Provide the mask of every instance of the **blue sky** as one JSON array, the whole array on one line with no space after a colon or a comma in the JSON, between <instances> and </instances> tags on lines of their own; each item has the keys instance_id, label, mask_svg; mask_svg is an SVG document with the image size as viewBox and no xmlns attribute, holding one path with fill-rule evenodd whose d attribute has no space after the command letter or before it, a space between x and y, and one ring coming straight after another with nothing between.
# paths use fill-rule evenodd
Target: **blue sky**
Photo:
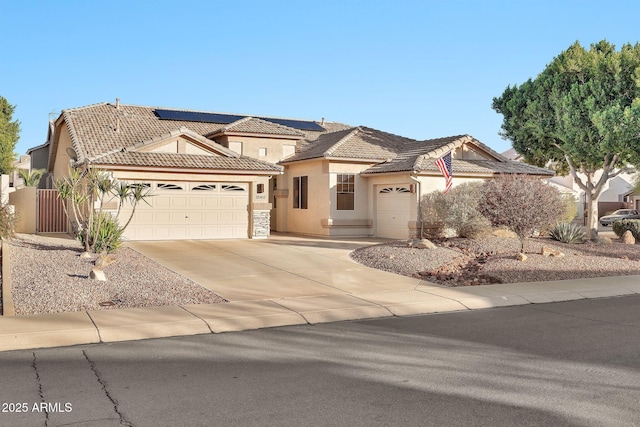
<instances>
[{"instance_id":1,"label":"blue sky","mask_svg":"<svg viewBox=\"0 0 640 427\"><path fill-rule=\"evenodd\" d=\"M45 141L49 116L64 109L120 99L122 103L199 110L334 121L367 126L413 138L424 139L468 133L500 152L511 147L498 134L502 117L491 109L492 98L500 95L509 84L519 84L541 72L547 63L577 40L586 46L605 38L618 46L639 41L638 22L640 6L633 1L403 1L332 1L212 1L62 1L0 0L0 26L3 40L0 73L0 94L17 106L14 117L21 121L22 133L16 150L20 153Z\"/></svg>"}]
</instances>

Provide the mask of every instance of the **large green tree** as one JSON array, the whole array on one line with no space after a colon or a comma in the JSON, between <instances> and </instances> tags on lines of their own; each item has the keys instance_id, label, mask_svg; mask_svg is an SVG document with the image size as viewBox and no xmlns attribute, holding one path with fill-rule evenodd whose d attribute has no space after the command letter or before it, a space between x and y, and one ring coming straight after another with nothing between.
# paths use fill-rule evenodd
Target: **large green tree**
<instances>
[{"instance_id":1,"label":"large green tree","mask_svg":"<svg viewBox=\"0 0 640 427\"><path fill-rule=\"evenodd\" d=\"M570 173L579 187L584 191L588 212L587 236L591 238L597 238L597 201L608 180L628 170L629 165L640 166L640 44L626 44L619 51L607 41L601 41L585 49L577 42L559 55L534 79L530 79L520 85L508 86L503 94L493 100L493 109L503 115L502 135L511 140L514 149L524 157L525 161L540 166L550 165L560 174Z\"/></svg>"},{"instance_id":2,"label":"large green tree","mask_svg":"<svg viewBox=\"0 0 640 427\"><path fill-rule=\"evenodd\" d=\"M10 104L4 97L0 96L0 174L6 174L12 171L13 169L12 163L16 156L14 152L17 143L19 139L20 123L12 118L15 106Z\"/></svg>"}]
</instances>

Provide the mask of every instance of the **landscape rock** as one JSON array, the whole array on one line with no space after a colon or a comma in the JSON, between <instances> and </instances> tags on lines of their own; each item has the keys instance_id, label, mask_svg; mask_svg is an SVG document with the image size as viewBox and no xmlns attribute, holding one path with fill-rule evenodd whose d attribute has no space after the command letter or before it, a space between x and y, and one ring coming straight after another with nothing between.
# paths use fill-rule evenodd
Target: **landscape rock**
<instances>
[{"instance_id":1,"label":"landscape rock","mask_svg":"<svg viewBox=\"0 0 640 427\"><path fill-rule=\"evenodd\" d=\"M87 251L80 253L80 258L88 259L92 257L92 254L89 252L85 252Z\"/></svg>"},{"instance_id":2,"label":"landscape rock","mask_svg":"<svg viewBox=\"0 0 640 427\"><path fill-rule=\"evenodd\" d=\"M523 253L518 253L516 256L516 260L521 261L525 261L529 258Z\"/></svg>"},{"instance_id":3,"label":"landscape rock","mask_svg":"<svg viewBox=\"0 0 640 427\"><path fill-rule=\"evenodd\" d=\"M550 248L546 246L543 246L541 250L541 255L548 257L550 256L554 257L558 257L560 258L565 256L565 254L557 250Z\"/></svg>"},{"instance_id":4,"label":"landscape rock","mask_svg":"<svg viewBox=\"0 0 640 427\"><path fill-rule=\"evenodd\" d=\"M506 229L495 229L492 234L497 237L510 238L518 238L518 236L513 231Z\"/></svg>"},{"instance_id":5,"label":"landscape rock","mask_svg":"<svg viewBox=\"0 0 640 427\"><path fill-rule=\"evenodd\" d=\"M103 270L99 268L93 268L90 273L89 277L93 280L101 281L105 281L107 280Z\"/></svg>"},{"instance_id":6,"label":"landscape rock","mask_svg":"<svg viewBox=\"0 0 640 427\"><path fill-rule=\"evenodd\" d=\"M103 269L116 261L116 257L114 255L110 254L103 253L98 256L98 257L95 262L95 266L98 268Z\"/></svg>"},{"instance_id":7,"label":"landscape rock","mask_svg":"<svg viewBox=\"0 0 640 427\"><path fill-rule=\"evenodd\" d=\"M623 243L632 245L636 243L636 241L631 231L630 230L626 230L621 237L622 244Z\"/></svg>"},{"instance_id":8,"label":"landscape rock","mask_svg":"<svg viewBox=\"0 0 640 427\"><path fill-rule=\"evenodd\" d=\"M594 243L606 245L612 244L613 242L609 237L603 236L599 236L594 239L593 238Z\"/></svg>"},{"instance_id":9,"label":"landscape rock","mask_svg":"<svg viewBox=\"0 0 640 427\"><path fill-rule=\"evenodd\" d=\"M438 247L428 239L411 239L408 243L408 247L410 248L423 249L435 249Z\"/></svg>"}]
</instances>

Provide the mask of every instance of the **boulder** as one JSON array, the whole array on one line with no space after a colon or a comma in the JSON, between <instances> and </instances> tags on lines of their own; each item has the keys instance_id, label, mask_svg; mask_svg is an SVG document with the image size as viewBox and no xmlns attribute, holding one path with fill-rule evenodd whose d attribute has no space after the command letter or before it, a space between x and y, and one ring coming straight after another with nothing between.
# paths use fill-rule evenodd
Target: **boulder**
<instances>
[{"instance_id":1,"label":"boulder","mask_svg":"<svg viewBox=\"0 0 640 427\"><path fill-rule=\"evenodd\" d=\"M93 280L101 281L105 281L107 280L103 270L99 268L93 268L90 273L89 277Z\"/></svg>"},{"instance_id":2,"label":"boulder","mask_svg":"<svg viewBox=\"0 0 640 427\"><path fill-rule=\"evenodd\" d=\"M427 239L410 239L407 246L410 248L425 249L433 249L437 248L437 246L429 240Z\"/></svg>"},{"instance_id":3,"label":"boulder","mask_svg":"<svg viewBox=\"0 0 640 427\"><path fill-rule=\"evenodd\" d=\"M515 256L516 260L521 261L525 261L529 258L523 253L520 253Z\"/></svg>"},{"instance_id":4,"label":"boulder","mask_svg":"<svg viewBox=\"0 0 640 427\"><path fill-rule=\"evenodd\" d=\"M550 256L554 257L558 257L560 258L565 256L565 254L557 250L544 246L543 246L541 250L541 255L548 257Z\"/></svg>"},{"instance_id":5,"label":"boulder","mask_svg":"<svg viewBox=\"0 0 640 427\"><path fill-rule=\"evenodd\" d=\"M80 258L82 258L87 259L92 258L92 254L89 252L85 252L87 251L80 253Z\"/></svg>"},{"instance_id":6,"label":"boulder","mask_svg":"<svg viewBox=\"0 0 640 427\"><path fill-rule=\"evenodd\" d=\"M622 244L623 243L632 245L636 243L636 241L631 231L630 230L626 230L621 237Z\"/></svg>"},{"instance_id":7,"label":"boulder","mask_svg":"<svg viewBox=\"0 0 640 427\"><path fill-rule=\"evenodd\" d=\"M95 266L98 268L103 269L116 261L116 257L115 256L111 254L101 253L98 257L95 262Z\"/></svg>"}]
</instances>

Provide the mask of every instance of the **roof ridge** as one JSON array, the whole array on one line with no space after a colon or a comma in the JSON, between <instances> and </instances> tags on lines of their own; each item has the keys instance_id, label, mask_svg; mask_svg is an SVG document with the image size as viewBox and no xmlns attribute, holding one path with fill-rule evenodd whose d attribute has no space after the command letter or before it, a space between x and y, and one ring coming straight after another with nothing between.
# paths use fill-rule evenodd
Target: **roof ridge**
<instances>
[{"instance_id":1,"label":"roof ridge","mask_svg":"<svg viewBox=\"0 0 640 427\"><path fill-rule=\"evenodd\" d=\"M240 125L240 124L249 122L253 120L276 128L277 129L285 129L290 132L294 132L298 136L302 137L306 135L295 128L277 123L257 117L253 116L248 116L243 118L229 124L220 129L219 132L223 132L231 130L235 127Z\"/></svg>"},{"instance_id":2,"label":"roof ridge","mask_svg":"<svg viewBox=\"0 0 640 427\"><path fill-rule=\"evenodd\" d=\"M140 148L163 140L169 138L181 135L186 135L214 149L215 150L224 154L228 157L240 158L239 154L213 141L208 139L196 132L184 126L178 128L170 131L170 132L159 135L146 140L135 143L125 147L123 147L115 151L129 151L136 152ZM103 157L102 155L98 155L97 158Z\"/></svg>"},{"instance_id":3,"label":"roof ridge","mask_svg":"<svg viewBox=\"0 0 640 427\"><path fill-rule=\"evenodd\" d=\"M242 123L244 123L255 117L252 116L249 116L242 118L226 125L222 127L219 131L220 132L228 131L230 129Z\"/></svg>"},{"instance_id":4,"label":"roof ridge","mask_svg":"<svg viewBox=\"0 0 640 427\"><path fill-rule=\"evenodd\" d=\"M70 138L73 149L75 150L78 158L78 160L83 159L86 157L85 151L79 143L77 134L74 126L72 122L72 117L68 109L62 111L61 115L69 133Z\"/></svg>"},{"instance_id":5,"label":"roof ridge","mask_svg":"<svg viewBox=\"0 0 640 427\"><path fill-rule=\"evenodd\" d=\"M356 135L360 133L363 129L359 126L352 128L350 132L334 144L328 149L323 153L323 156L330 156L334 151Z\"/></svg>"}]
</instances>

